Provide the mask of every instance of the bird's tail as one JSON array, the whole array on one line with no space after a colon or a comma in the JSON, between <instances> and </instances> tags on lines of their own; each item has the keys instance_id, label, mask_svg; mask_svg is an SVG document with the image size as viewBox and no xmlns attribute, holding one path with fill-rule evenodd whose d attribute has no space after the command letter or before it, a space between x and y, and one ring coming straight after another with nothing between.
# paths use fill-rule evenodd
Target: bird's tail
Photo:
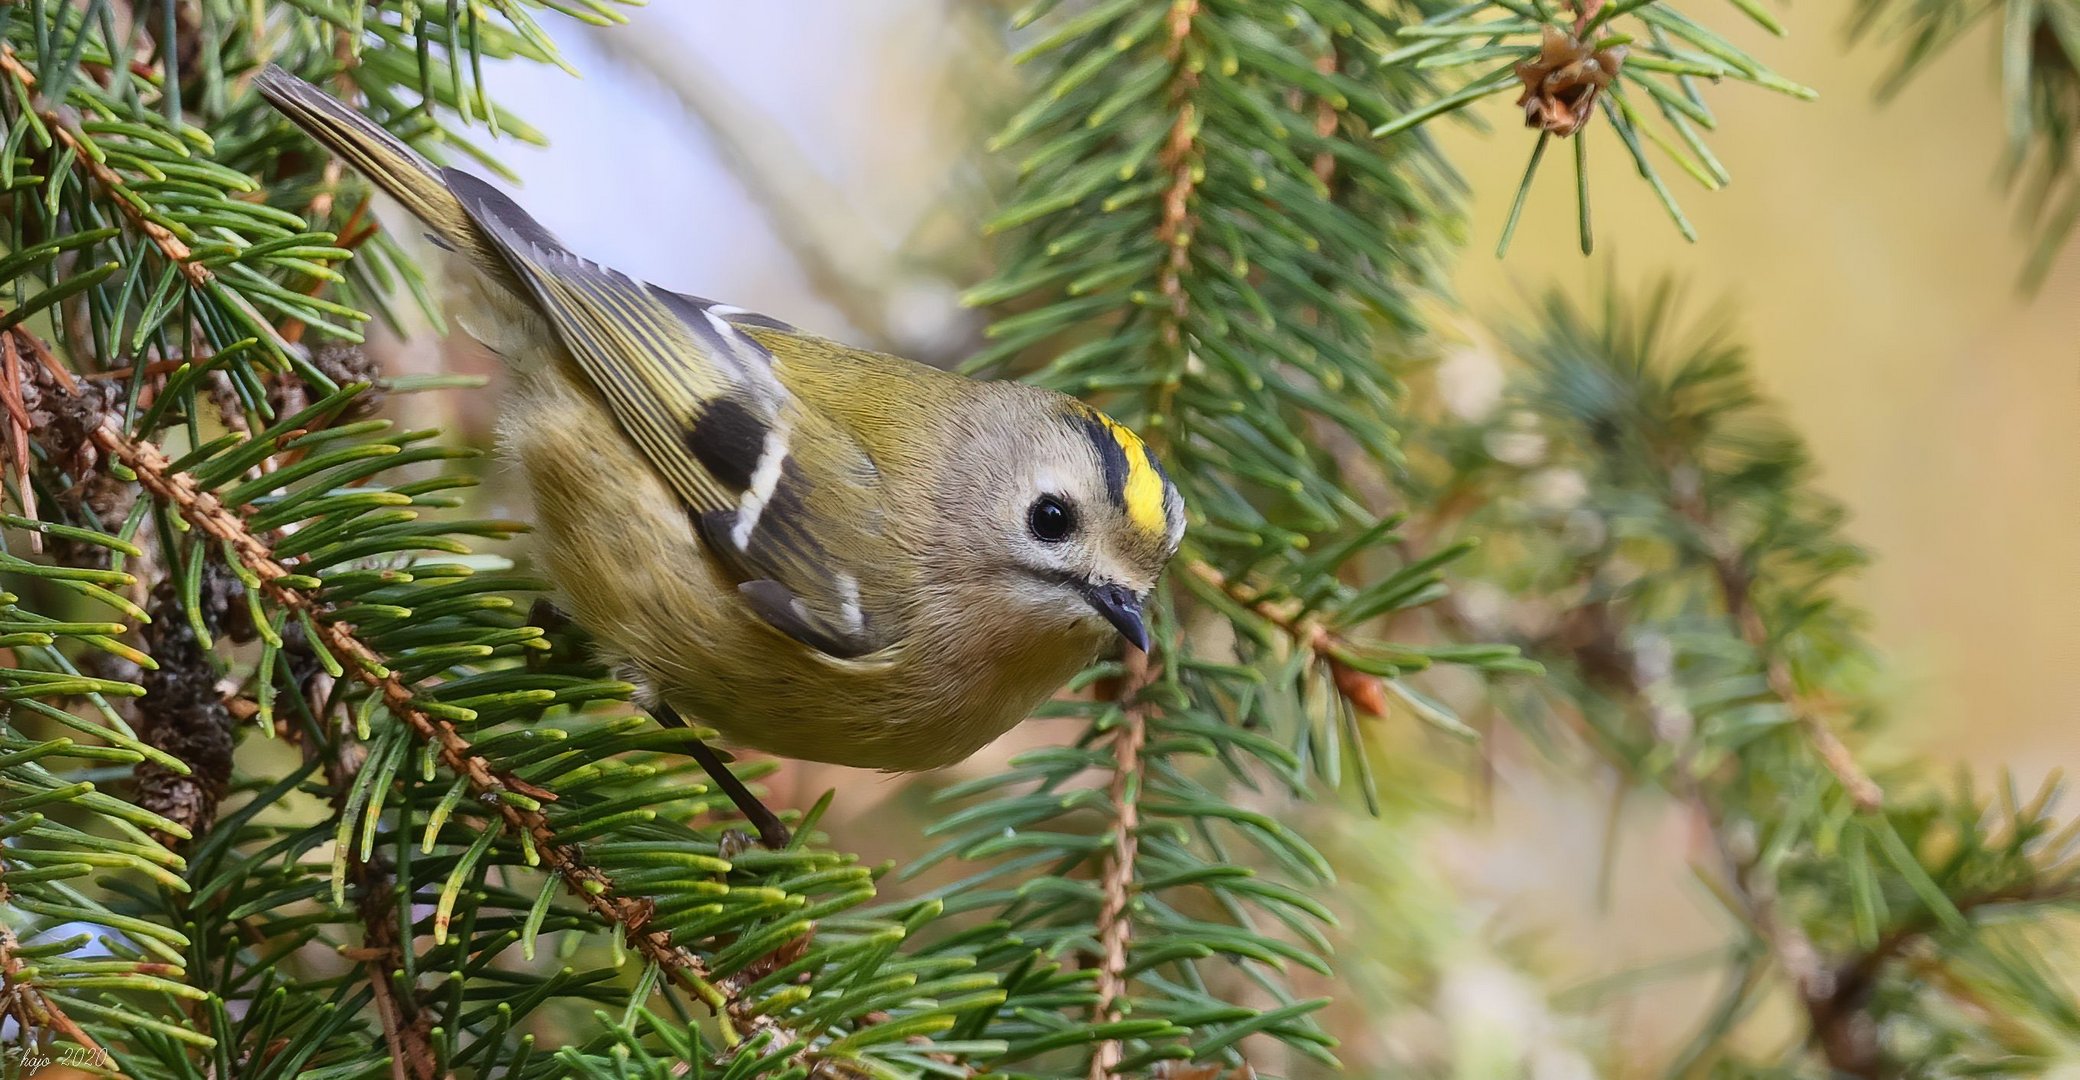
<instances>
[{"instance_id":1,"label":"bird's tail","mask_svg":"<svg viewBox=\"0 0 2080 1080\"><path fill-rule=\"evenodd\" d=\"M429 229L432 240L482 269L497 274L504 270L503 261L482 235L437 168L397 138L322 90L271 63L254 81L257 91L287 118L394 199Z\"/></svg>"}]
</instances>

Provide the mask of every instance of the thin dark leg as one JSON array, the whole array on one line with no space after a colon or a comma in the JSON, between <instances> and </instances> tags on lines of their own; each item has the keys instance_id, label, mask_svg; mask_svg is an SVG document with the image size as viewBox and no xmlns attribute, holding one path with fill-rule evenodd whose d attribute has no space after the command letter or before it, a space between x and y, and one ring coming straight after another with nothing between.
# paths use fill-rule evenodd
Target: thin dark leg
<instances>
[{"instance_id":1,"label":"thin dark leg","mask_svg":"<svg viewBox=\"0 0 2080 1080\"><path fill-rule=\"evenodd\" d=\"M761 844L771 850L783 850L790 842L790 833L778 816L749 791L713 750L703 742L694 741L689 748L689 755L701 765L756 830ZM650 710L662 724L680 727L690 726L667 705L659 703Z\"/></svg>"}]
</instances>

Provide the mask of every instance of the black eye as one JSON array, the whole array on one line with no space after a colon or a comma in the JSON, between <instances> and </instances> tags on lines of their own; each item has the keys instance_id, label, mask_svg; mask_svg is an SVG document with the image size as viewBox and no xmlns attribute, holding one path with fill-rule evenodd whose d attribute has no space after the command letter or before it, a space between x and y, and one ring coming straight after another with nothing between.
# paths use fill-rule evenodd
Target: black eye
<instances>
[{"instance_id":1,"label":"black eye","mask_svg":"<svg viewBox=\"0 0 2080 1080\"><path fill-rule=\"evenodd\" d=\"M1053 543L1065 540L1075 528L1075 518L1073 512L1057 497L1049 495L1041 497L1032 504L1028 516L1029 529L1036 538L1044 542Z\"/></svg>"}]
</instances>

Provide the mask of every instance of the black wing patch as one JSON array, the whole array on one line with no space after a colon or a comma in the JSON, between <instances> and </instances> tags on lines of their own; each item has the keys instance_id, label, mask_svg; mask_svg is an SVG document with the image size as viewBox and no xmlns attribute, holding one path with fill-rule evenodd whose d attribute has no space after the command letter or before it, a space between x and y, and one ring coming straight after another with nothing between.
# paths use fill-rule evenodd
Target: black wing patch
<instances>
[{"instance_id":1,"label":"black wing patch","mask_svg":"<svg viewBox=\"0 0 2080 1080\"><path fill-rule=\"evenodd\" d=\"M766 443L771 427L733 394L715 399L706 406L685 433L685 443L694 458L718 480L739 492L750 487L758 465L767 449Z\"/></svg>"},{"instance_id":2,"label":"black wing patch","mask_svg":"<svg viewBox=\"0 0 2080 1080\"><path fill-rule=\"evenodd\" d=\"M448 169L443 175L453 193L566 346L574 364L600 395L622 430L686 507L706 547L740 589L748 608L783 633L837 658L855 658L882 650L901 635L896 583L877 577L862 598L860 570L851 563L881 538L880 474L855 436L800 402L778 378L776 357L743 327L788 332L786 324L739 309L658 288L574 255L501 193L475 177Z\"/></svg>"}]
</instances>

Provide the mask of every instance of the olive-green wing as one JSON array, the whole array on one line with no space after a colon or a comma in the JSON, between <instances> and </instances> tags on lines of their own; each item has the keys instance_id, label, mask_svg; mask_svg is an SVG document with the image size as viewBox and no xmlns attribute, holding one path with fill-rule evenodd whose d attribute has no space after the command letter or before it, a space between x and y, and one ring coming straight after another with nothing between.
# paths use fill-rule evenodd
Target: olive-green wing
<instances>
[{"instance_id":1,"label":"olive-green wing","mask_svg":"<svg viewBox=\"0 0 2080 1080\"><path fill-rule=\"evenodd\" d=\"M892 580L877 563L886 559L879 472L858 441L787 391L775 356L738 326L786 329L784 325L735 308L663 290L573 255L500 192L475 177L450 169L442 174L474 222L504 257L630 439L686 505L710 550L735 575L745 602L775 628L834 657L852 658L878 651L898 636Z\"/></svg>"}]
</instances>

